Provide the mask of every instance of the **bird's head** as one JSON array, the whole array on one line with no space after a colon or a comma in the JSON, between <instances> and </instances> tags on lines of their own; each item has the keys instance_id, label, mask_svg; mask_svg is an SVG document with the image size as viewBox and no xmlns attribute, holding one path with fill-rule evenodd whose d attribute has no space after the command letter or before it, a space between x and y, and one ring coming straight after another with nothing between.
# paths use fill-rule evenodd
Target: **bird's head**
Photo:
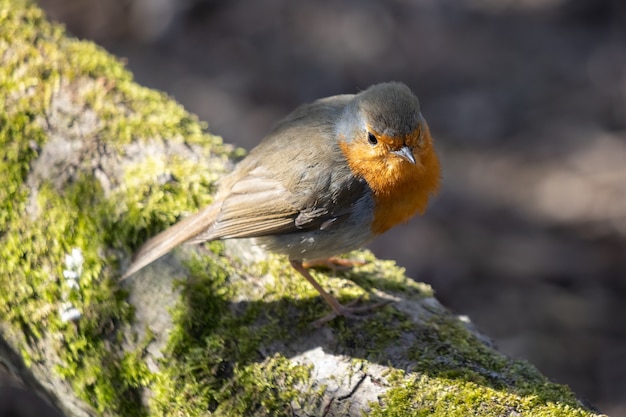
<instances>
[{"instance_id":1,"label":"bird's head","mask_svg":"<svg viewBox=\"0 0 626 417\"><path fill-rule=\"evenodd\" d=\"M417 98L406 85L394 82L375 85L356 95L346 107L337 124L336 134L342 151L353 173L365 179L373 192L377 207L387 211L386 220L379 220L376 227L377 231L381 232L400 222L408 220L417 210L421 213L425 210L429 197L437 191L441 174L438 159L433 147L432 140L428 126L420 111L420 106Z\"/></svg>"}]
</instances>

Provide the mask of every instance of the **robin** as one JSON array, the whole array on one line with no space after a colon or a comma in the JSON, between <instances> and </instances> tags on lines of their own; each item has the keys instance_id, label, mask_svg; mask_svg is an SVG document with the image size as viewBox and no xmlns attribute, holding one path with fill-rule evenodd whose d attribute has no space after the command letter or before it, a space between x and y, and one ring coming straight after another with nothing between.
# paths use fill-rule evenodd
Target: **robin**
<instances>
[{"instance_id":1,"label":"robin","mask_svg":"<svg viewBox=\"0 0 626 417\"><path fill-rule=\"evenodd\" d=\"M307 263L332 257L359 248L392 227L424 212L430 196L437 192L440 180L440 167L428 126L420 111L418 99L405 84L395 82L376 84L357 94L331 96L300 106L279 123L221 182L213 203L152 238L141 247L122 279L126 278L183 243L198 243L220 239L250 238L270 251L288 256L291 266L307 279L330 306L333 311L322 322L338 316L352 316L373 308L342 305L309 274Z\"/></svg>"}]
</instances>

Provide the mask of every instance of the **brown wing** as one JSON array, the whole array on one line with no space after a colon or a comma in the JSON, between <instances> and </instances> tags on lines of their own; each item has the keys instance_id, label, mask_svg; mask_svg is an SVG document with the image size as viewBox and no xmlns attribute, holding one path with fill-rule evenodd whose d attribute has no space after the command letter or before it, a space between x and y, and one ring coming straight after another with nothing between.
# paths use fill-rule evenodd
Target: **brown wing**
<instances>
[{"instance_id":1,"label":"brown wing","mask_svg":"<svg viewBox=\"0 0 626 417\"><path fill-rule=\"evenodd\" d=\"M283 234L307 230L328 228L343 220L350 212L351 204L365 191L365 184L350 175L338 182L335 174L341 170L314 180L308 178L311 174L302 176L301 186L288 188L280 181L271 177L272 171L265 168L258 167L239 180L235 182L222 203L216 219L208 230L189 239L186 243L196 243L215 239L257 237L274 234Z\"/></svg>"},{"instance_id":2,"label":"brown wing","mask_svg":"<svg viewBox=\"0 0 626 417\"><path fill-rule=\"evenodd\" d=\"M185 243L195 243L222 238L235 238L261 236L267 234L288 232L293 229L294 220L298 214L297 208L285 200L286 189L277 181L269 178L258 177L254 170L234 183L221 205L219 213L215 221L208 230L195 236Z\"/></svg>"}]
</instances>

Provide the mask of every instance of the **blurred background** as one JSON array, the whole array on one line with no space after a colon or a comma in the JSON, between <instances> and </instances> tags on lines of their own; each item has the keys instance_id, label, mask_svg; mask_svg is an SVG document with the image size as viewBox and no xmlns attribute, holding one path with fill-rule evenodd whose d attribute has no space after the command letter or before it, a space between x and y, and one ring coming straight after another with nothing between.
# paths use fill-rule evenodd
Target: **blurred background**
<instances>
[{"instance_id":1,"label":"blurred background","mask_svg":"<svg viewBox=\"0 0 626 417\"><path fill-rule=\"evenodd\" d=\"M556 382L569 384L582 399L611 416L626 416L626 2L619 0L399 0L380 2L369 0L319 1L253 0L39 0L51 18L64 23L75 36L95 41L126 61L140 84L166 91L208 124L211 132L250 150L271 128L273 124L299 104L327 95L356 92L382 80L402 80L419 95L443 164L444 186L428 213L378 239L370 246L379 257L398 260L412 278L432 284L440 300L454 312L469 315L481 331L494 338L501 352L530 361Z\"/></svg>"}]
</instances>

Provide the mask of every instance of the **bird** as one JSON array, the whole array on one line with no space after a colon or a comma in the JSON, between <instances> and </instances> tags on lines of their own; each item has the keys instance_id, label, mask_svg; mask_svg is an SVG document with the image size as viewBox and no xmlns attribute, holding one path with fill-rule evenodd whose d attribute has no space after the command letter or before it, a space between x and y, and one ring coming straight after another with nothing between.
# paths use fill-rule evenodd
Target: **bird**
<instances>
[{"instance_id":1,"label":"bird","mask_svg":"<svg viewBox=\"0 0 626 417\"><path fill-rule=\"evenodd\" d=\"M300 106L282 120L221 180L212 203L148 240L137 252L121 280L125 279L180 245L227 239L250 239L270 252L286 255L292 267L316 289L333 311L319 321L324 323L339 316L355 317L371 309L366 306L343 305L322 287L307 269L320 260L338 261L337 256L362 247L375 237L425 211L430 198L436 195L440 185L441 168L428 125L421 112L418 98L404 83L392 81L376 84L355 94L345 94L326 97Z\"/></svg>"}]
</instances>

